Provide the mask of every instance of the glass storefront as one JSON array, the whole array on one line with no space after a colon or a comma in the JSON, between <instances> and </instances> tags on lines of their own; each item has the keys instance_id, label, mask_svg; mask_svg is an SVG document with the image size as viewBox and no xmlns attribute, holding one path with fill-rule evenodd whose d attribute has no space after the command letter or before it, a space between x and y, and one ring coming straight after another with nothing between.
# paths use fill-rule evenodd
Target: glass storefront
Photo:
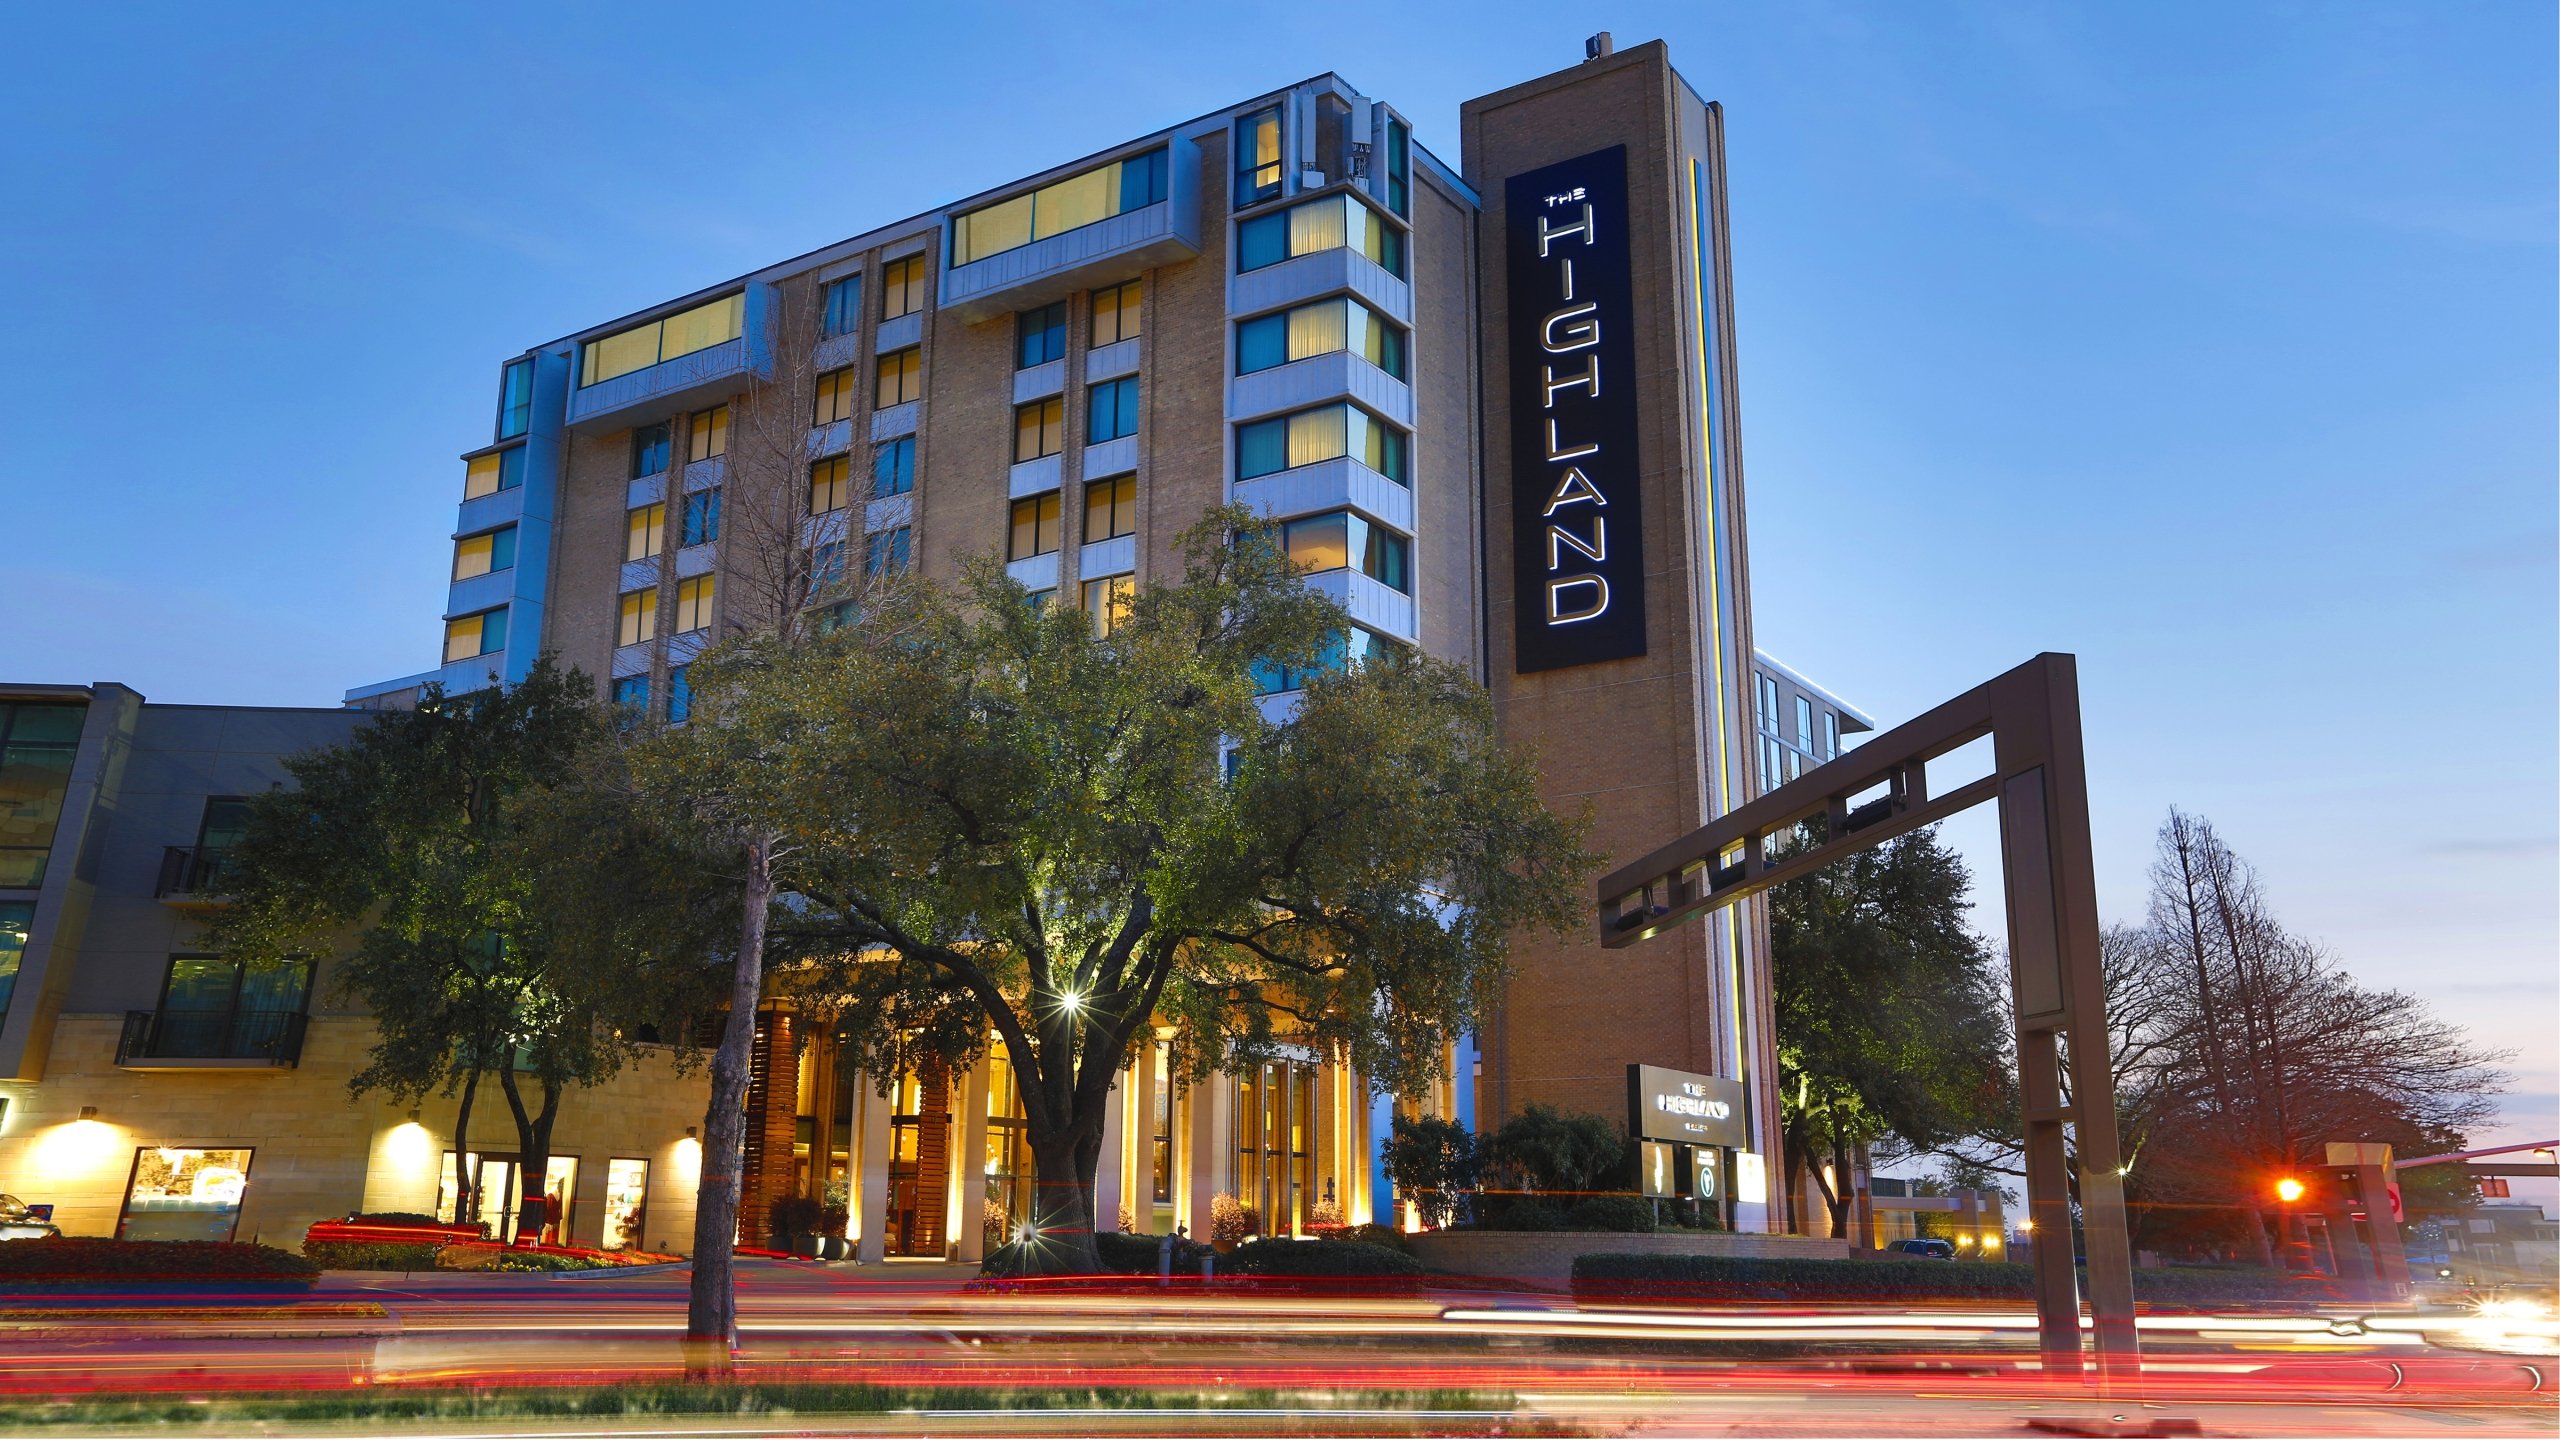
<instances>
[{"instance_id":1,"label":"glass storefront","mask_svg":"<svg viewBox=\"0 0 2560 1440\"><path fill-rule=\"evenodd\" d=\"M608 1161L600 1242L601 1249L612 1250L643 1247L645 1242L645 1218L650 1161L645 1159L613 1158Z\"/></svg>"},{"instance_id":2,"label":"glass storefront","mask_svg":"<svg viewBox=\"0 0 2560 1440\"><path fill-rule=\"evenodd\" d=\"M133 1240L194 1240L227 1241L234 1237L253 1153L250 1149L217 1149L146 1147L137 1150L117 1231L118 1238Z\"/></svg>"},{"instance_id":3,"label":"glass storefront","mask_svg":"<svg viewBox=\"0 0 2560 1440\"><path fill-rule=\"evenodd\" d=\"M1003 1041L996 1041L987 1056L988 1109L984 1159L985 1207L982 1223L992 1241L1011 1236L1029 1221L1033 1172L1025 1136L1019 1081Z\"/></svg>"},{"instance_id":4,"label":"glass storefront","mask_svg":"<svg viewBox=\"0 0 2560 1440\"><path fill-rule=\"evenodd\" d=\"M1315 1111L1315 1066L1287 1061L1273 1061L1235 1082L1235 1121L1238 1139L1237 1192L1239 1202L1257 1211L1262 1235L1296 1235L1311 1218L1309 1212L1315 1200L1311 1135Z\"/></svg>"},{"instance_id":5,"label":"glass storefront","mask_svg":"<svg viewBox=\"0 0 2560 1440\"><path fill-rule=\"evenodd\" d=\"M475 1154L470 1157L477 1189L476 1216L492 1237L502 1241L514 1241L523 1197L519 1156L508 1154ZM578 1157L555 1154L549 1158L543 1191L551 1201L540 1238L543 1243L566 1243L563 1238L573 1232ZM437 1216L442 1222L457 1223L457 1157L449 1150L442 1155Z\"/></svg>"}]
</instances>

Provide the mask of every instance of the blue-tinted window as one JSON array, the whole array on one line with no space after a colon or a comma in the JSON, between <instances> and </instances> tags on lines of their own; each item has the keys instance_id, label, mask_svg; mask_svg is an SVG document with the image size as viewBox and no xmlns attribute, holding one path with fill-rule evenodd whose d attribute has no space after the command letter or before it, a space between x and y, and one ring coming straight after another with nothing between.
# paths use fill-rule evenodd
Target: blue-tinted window
<instances>
[{"instance_id":1,"label":"blue-tinted window","mask_svg":"<svg viewBox=\"0 0 2560 1440\"><path fill-rule=\"evenodd\" d=\"M828 283L823 288L822 336L829 337L853 333L860 323L861 277L858 273Z\"/></svg>"},{"instance_id":2,"label":"blue-tinted window","mask_svg":"<svg viewBox=\"0 0 2560 1440\"><path fill-rule=\"evenodd\" d=\"M1088 414L1087 443L1098 443L1135 434L1138 428L1139 412L1139 382L1135 376L1095 385L1088 392Z\"/></svg>"},{"instance_id":3,"label":"blue-tinted window","mask_svg":"<svg viewBox=\"0 0 2560 1440\"><path fill-rule=\"evenodd\" d=\"M649 709L650 679L646 674L617 678L612 685L612 703L618 714L617 718L627 724L645 715Z\"/></svg>"},{"instance_id":4,"label":"blue-tinted window","mask_svg":"<svg viewBox=\"0 0 2560 1440\"><path fill-rule=\"evenodd\" d=\"M482 613L479 654L495 653L506 648L508 621L508 610L502 607Z\"/></svg>"},{"instance_id":5,"label":"blue-tinted window","mask_svg":"<svg viewBox=\"0 0 2560 1440\"><path fill-rule=\"evenodd\" d=\"M30 902L0 903L0 1015L6 1015L32 924L35 905Z\"/></svg>"},{"instance_id":6,"label":"blue-tinted window","mask_svg":"<svg viewBox=\"0 0 2560 1440\"><path fill-rule=\"evenodd\" d=\"M886 498L913 490L914 479L915 440L912 435L879 445L874 455L873 498Z\"/></svg>"},{"instance_id":7,"label":"blue-tinted window","mask_svg":"<svg viewBox=\"0 0 2560 1440\"><path fill-rule=\"evenodd\" d=\"M489 568L493 571L510 569L515 565L517 546L517 526L508 526L491 533L490 538L491 551Z\"/></svg>"},{"instance_id":8,"label":"blue-tinted window","mask_svg":"<svg viewBox=\"0 0 2560 1440\"><path fill-rule=\"evenodd\" d=\"M1236 373L1247 374L1285 364L1288 359L1288 315L1284 312L1259 317L1239 323L1237 334Z\"/></svg>"},{"instance_id":9,"label":"blue-tinted window","mask_svg":"<svg viewBox=\"0 0 2560 1440\"><path fill-rule=\"evenodd\" d=\"M689 546L711 543L717 540L720 532L722 488L715 487L686 495L684 504L680 545Z\"/></svg>"},{"instance_id":10,"label":"blue-tinted window","mask_svg":"<svg viewBox=\"0 0 2560 1440\"><path fill-rule=\"evenodd\" d=\"M1409 215L1410 166L1408 129L1402 122L1390 121L1387 128L1387 197L1390 208L1400 217Z\"/></svg>"},{"instance_id":11,"label":"blue-tinted window","mask_svg":"<svg viewBox=\"0 0 2560 1440\"><path fill-rule=\"evenodd\" d=\"M631 478L637 479L663 472L668 468L671 455L671 430L669 424L662 422L657 424L637 427L632 431L632 457Z\"/></svg>"},{"instance_id":12,"label":"blue-tinted window","mask_svg":"<svg viewBox=\"0 0 2560 1440\"><path fill-rule=\"evenodd\" d=\"M688 667L678 666L669 672L668 719L671 724L683 724L689 719L691 698Z\"/></svg>"},{"instance_id":13,"label":"blue-tinted window","mask_svg":"<svg viewBox=\"0 0 2560 1440\"><path fill-rule=\"evenodd\" d=\"M1167 194L1167 151L1160 149L1122 161L1120 176L1120 211L1124 213L1163 201Z\"/></svg>"},{"instance_id":14,"label":"blue-tinted window","mask_svg":"<svg viewBox=\"0 0 2560 1440\"><path fill-rule=\"evenodd\" d=\"M1290 258L1289 216L1285 211L1253 217L1240 223L1237 229L1237 272L1244 273L1271 265Z\"/></svg>"},{"instance_id":15,"label":"blue-tinted window","mask_svg":"<svg viewBox=\"0 0 2560 1440\"><path fill-rule=\"evenodd\" d=\"M822 542L813 548L811 586L813 590L823 591L841 584L844 578L845 546L843 540Z\"/></svg>"},{"instance_id":16,"label":"blue-tinted window","mask_svg":"<svg viewBox=\"0 0 2560 1440\"><path fill-rule=\"evenodd\" d=\"M910 527L901 526L889 531L874 533L869 538L865 573L874 577L902 573L908 568Z\"/></svg>"},{"instance_id":17,"label":"blue-tinted window","mask_svg":"<svg viewBox=\"0 0 2560 1440\"><path fill-rule=\"evenodd\" d=\"M504 367L500 410L495 439L504 440L523 435L528 431L533 397L533 361L529 358L511 362Z\"/></svg>"},{"instance_id":18,"label":"blue-tinted window","mask_svg":"<svg viewBox=\"0 0 2560 1440\"><path fill-rule=\"evenodd\" d=\"M1255 661L1251 668L1258 692L1265 695L1301 689L1316 675L1341 671L1357 664L1368 663L1393 653L1394 643L1364 628L1357 626L1332 634L1312 662L1304 667L1283 666L1269 661Z\"/></svg>"},{"instance_id":19,"label":"blue-tinted window","mask_svg":"<svg viewBox=\"0 0 2560 1440\"><path fill-rule=\"evenodd\" d=\"M1018 368L1027 368L1061 359L1065 353L1067 314L1067 302L1059 301L1018 315Z\"/></svg>"}]
</instances>

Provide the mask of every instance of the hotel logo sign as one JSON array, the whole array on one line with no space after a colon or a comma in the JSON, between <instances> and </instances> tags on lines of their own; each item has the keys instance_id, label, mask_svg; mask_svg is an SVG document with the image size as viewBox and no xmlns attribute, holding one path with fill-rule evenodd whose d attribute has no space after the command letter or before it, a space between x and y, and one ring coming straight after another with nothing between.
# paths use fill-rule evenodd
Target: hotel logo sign
<instances>
[{"instance_id":1,"label":"hotel logo sign","mask_svg":"<svg viewBox=\"0 0 2560 1440\"><path fill-rule=\"evenodd\" d=\"M1630 1130L1638 1139L1749 1149L1746 1090L1740 1081L1638 1064L1629 1065Z\"/></svg>"},{"instance_id":2,"label":"hotel logo sign","mask_svg":"<svg viewBox=\"0 0 2560 1440\"><path fill-rule=\"evenodd\" d=\"M1637 450L1625 146L1616 146L1513 177L1506 186L1513 522L1517 671L1524 674L1637 656L1646 653Z\"/></svg>"}]
</instances>

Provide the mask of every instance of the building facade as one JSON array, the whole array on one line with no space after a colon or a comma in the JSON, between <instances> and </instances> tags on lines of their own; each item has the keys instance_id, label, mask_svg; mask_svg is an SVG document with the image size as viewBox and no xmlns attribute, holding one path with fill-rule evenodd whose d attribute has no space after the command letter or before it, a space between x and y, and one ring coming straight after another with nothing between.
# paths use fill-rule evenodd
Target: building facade
<instances>
[{"instance_id":1,"label":"building facade","mask_svg":"<svg viewBox=\"0 0 2560 1440\"><path fill-rule=\"evenodd\" d=\"M1822 693L1759 659L1752 640L1720 113L1682 81L1658 42L1615 53L1597 36L1584 63L1463 106L1463 172L1421 145L1406 114L1328 73L531 348L499 365L491 430L465 450L437 668L348 692L352 707L517 680L544 651L595 676L615 702L681 724L690 660L721 636L771 623L792 591L775 578L914 568L932 577L991 552L1026 589L1110 624L1136 586L1179 573L1175 538L1216 505L1242 504L1271 522L1313 586L1348 611L1344 656L1406 646L1458 661L1490 687L1505 735L1540 755L1550 804L1595 815L1597 847L1614 862L1693 828L1759 792L1769 676L1792 698ZM1384 1213L1375 1146L1396 1102L1493 1124L1533 1102L1617 1115L1630 1061L1742 1081L1753 1140L1724 1159L1735 1223L1768 1226L1777 1105L1762 914L1755 901L1635 952L1605 956L1586 938L1527 942L1485 1033L1457 1041L1451 1084L1435 1097L1377 1097L1322 1056L1185 1088L1140 1053L1105 1141L1102 1222L1202 1232L1213 1196L1248 1198L1272 1232ZM963 1254L1018 1215L1022 1156L1000 1052L970 1075L859 1077L782 1013L767 1017L750 1125L748 1227L771 1195L843 1187L865 1253ZM1840 730L1866 721L1822 696Z\"/></svg>"},{"instance_id":2,"label":"building facade","mask_svg":"<svg viewBox=\"0 0 2560 1440\"><path fill-rule=\"evenodd\" d=\"M220 907L228 844L241 833L247 798L288 782L283 757L344 741L363 717L345 710L156 705L121 684L80 686L0 685L0 1033L0 1190L48 1207L64 1233L163 1239L256 1239L293 1249L311 1222L361 1210L450 1211L457 1163L476 1167L498 1234L509 1235L521 1185L504 1107L483 1103L474 1122L475 1154L460 1162L451 1149L455 1102L433 1097L413 1109L377 1096L351 1101L347 1081L366 1065L372 1021L336 991L332 961L260 967L228 960L200 943L204 920ZM701 1109L698 1082L679 1080L664 1054L565 1102L545 1190L567 1202L565 1238L610 1248L690 1243Z\"/></svg>"}]
</instances>

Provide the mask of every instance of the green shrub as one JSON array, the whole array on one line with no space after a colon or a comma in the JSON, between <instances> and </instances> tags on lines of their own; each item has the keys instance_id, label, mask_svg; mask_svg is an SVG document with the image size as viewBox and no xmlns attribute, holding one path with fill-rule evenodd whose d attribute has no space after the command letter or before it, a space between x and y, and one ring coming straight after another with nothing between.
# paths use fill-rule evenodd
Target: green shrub
<instances>
[{"instance_id":1,"label":"green shrub","mask_svg":"<svg viewBox=\"0 0 2560 1440\"><path fill-rule=\"evenodd\" d=\"M1552 1232L1566 1228L1564 1212L1537 1196L1528 1194L1490 1193L1480 1197L1476 1205L1480 1229L1515 1232Z\"/></svg>"},{"instance_id":2,"label":"green shrub","mask_svg":"<svg viewBox=\"0 0 2560 1440\"><path fill-rule=\"evenodd\" d=\"M1489 1183L1501 1171L1537 1190L1553 1192L1584 1192L1632 1182L1633 1150L1623 1123L1600 1115L1561 1111L1533 1102L1482 1143L1483 1161Z\"/></svg>"},{"instance_id":3,"label":"green shrub","mask_svg":"<svg viewBox=\"0 0 2560 1440\"><path fill-rule=\"evenodd\" d=\"M1098 1231L1094 1238L1105 1275L1155 1277L1162 1236ZM1031 1275L1056 1273L1054 1266L1039 1266L1040 1254L1017 1241L989 1250L981 1264L981 1278L1010 1279ZM1198 1277L1202 1272L1204 1259L1215 1255L1211 1247L1179 1236L1174 1240L1173 1275Z\"/></svg>"},{"instance_id":4,"label":"green shrub","mask_svg":"<svg viewBox=\"0 0 2560 1440\"><path fill-rule=\"evenodd\" d=\"M303 1256L322 1268L336 1270L425 1271L436 1268L436 1255L442 1243L414 1243L338 1242L306 1240L302 1246Z\"/></svg>"},{"instance_id":5,"label":"green shrub","mask_svg":"<svg viewBox=\"0 0 2560 1440\"><path fill-rule=\"evenodd\" d=\"M1402 1253L1410 1253L1409 1238L1394 1226L1369 1223L1344 1227L1327 1238L1382 1247Z\"/></svg>"},{"instance_id":6,"label":"green shrub","mask_svg":"<svg viewBox=\"0 0 2560 1440\"><path fill-rule=\"evenodd\" d=\"M198 1280L310 1282L321 1268L308 1259L269 1246L244 1242L118 1240L95 1237L44 1237L0 1242L0 1283L108 1280Z\"/></svg>"},{"instance_id":7,"label":"green shrub","mask_svg":"<svg viewBox=\"0 0 2560 1440\"><path fill-rule=\"evenodd\" d=\"M1422 1265L1412 1257L1397 1250L1352 1241L1271 1239L1239 1247L1221 1262L1221 1271L1238 1275L1269 1278L1345 1278L1414 1282L1424 1273ZM1415 1288L1410 1282L1392 1288Z\"/></svg>"},{"instance_id":8,"label":"green shrub","mask_svg":"<svg viewBox=\"0 0 2560 1440\"><path fill-rule=\"evenodd\" d=\"M1565 1214L1565 1228L1570 1230L1633 1233L1652 1233L1658 1228L1653 1202L1641 1197L1628 1195L1594 1195L1577 1202Z\"/></svg>"}]
</instances>

